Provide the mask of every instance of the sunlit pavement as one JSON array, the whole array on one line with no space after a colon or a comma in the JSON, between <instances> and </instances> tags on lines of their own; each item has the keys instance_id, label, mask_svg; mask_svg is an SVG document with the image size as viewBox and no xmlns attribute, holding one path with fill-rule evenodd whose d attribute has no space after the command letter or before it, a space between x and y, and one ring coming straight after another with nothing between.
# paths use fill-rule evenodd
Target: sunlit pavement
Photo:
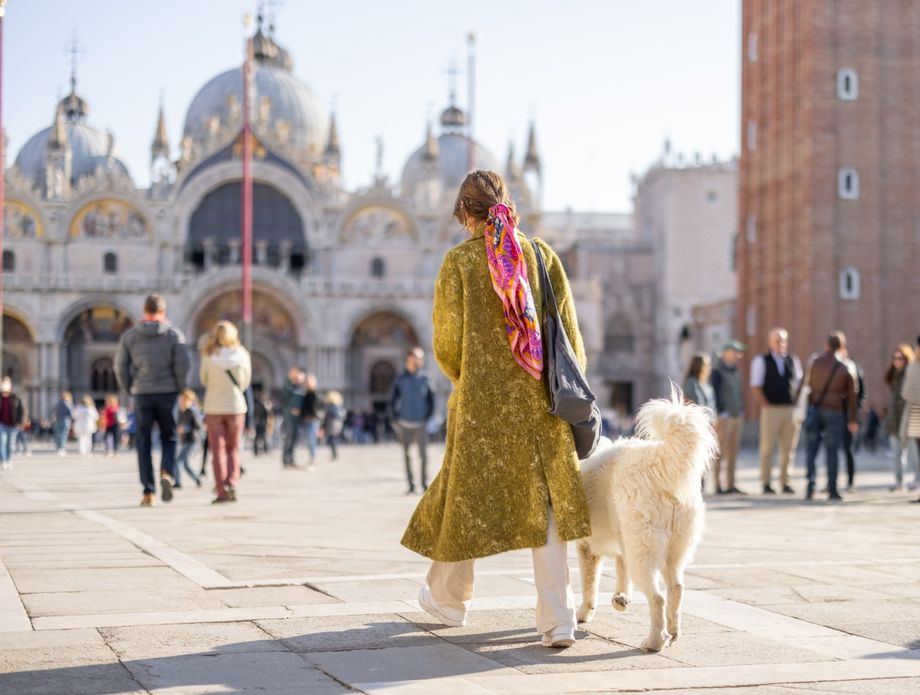
<instances>
[{"instance_id":1,"label":"sunlit pavement","mask_svg":"<svg viewBox=\"0 0 920 695\"><path fill-rule=\"evenodd\" d=\"M278 454L247 460L237 504L211 505L210 477L199 490L186 479L174 502L142 509L133 455L59 458L46 452L14 459L14 469L0 474L0 693L345 693L579 693L633 691L800 693L904 693L920 691L920 504L908 504L918 493L889 493L892 476L884 456L860 456L857 489L840 504L802 501L801 458L796 473L797 496L710 497L707 534L688 575L683 637L658 655L637 649L647 630L647 611L640 599L623 615L604 604L574 647L560 652L542 648L534 628L534 595L529 552L515 552L479 562L476 603L465 629L435 626L415 603L428 563L397 543L417 498L406 495L400 451L392 444L344 448L334 463L325 450L316 471L282 469ZM739 485L756 492L754 454L747 452ZM570 564L578 592L577 563L572 549ZM602 591L612 590L612 570L608 568Z\"/></svg>"}]
</instances>

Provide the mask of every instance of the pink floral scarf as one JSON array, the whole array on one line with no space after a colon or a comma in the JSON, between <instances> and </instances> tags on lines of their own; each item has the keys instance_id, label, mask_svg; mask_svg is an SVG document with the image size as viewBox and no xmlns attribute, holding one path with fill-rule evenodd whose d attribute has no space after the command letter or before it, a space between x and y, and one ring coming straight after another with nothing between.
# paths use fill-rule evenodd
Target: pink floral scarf
<instances>
[{"instance_id":1,"label":"pink floral scarf","mask_svg":"<svg viewBox=\"0 0 920 695\"><path fill-rule=\"evenodd\" d=\"M531 288L528 281L527 268L521 246L515 235L515 224L509 208L502 203L489 208L489 215L485 230L485 240L492 285L503 305L506 332L512 354L516 362L535 379L541 379L543 364L542 339Z\"/></svg>"}]
</instances>

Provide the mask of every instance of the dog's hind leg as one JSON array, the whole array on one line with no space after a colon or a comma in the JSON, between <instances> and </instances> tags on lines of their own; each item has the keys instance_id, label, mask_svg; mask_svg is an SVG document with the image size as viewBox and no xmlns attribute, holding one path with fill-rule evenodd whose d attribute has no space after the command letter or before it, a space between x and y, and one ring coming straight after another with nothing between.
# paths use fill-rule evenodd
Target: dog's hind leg
<instances>
[{"instance_id":1,"label":"dog's hind leg","mask_svg":"<svg viewBox=\"0 0 920 695\"><path fill-rule=\"evenodd\" d=\"M676 525L675 531L669 540L667 556L665 560L663 575L665 579L667 590L667 629L672 641L677 641L681 631L681 613L684 588L684 571L696 543L696 538L701 530L702 519L700 515L690 515L681 523Z\"/></svg>"},{"instance_id":2,"label":"dog's hind leg","mask_svg":"<svg viewBox=\"0 0 920 695\"><path fill-rule=\"evenodd\" d=\"M621 612L626 610L631 602L632 585L627 572L625 559L623 555L616 555L616 582L615 593L612 600L612 604L614 609Z\"/></svg>"},{"instance_id":3,"label":"dog's hind leg","mask_svg":"<svg viewBox=\"0 0 920 695\"><path fill-rule=\"evenodd\" d=\"M587 542L582 541L577 544L577 548L582 584L582 603L577 613L577 622L589 622L594 616L596 608L603 561L602 557L593 553Z\"/></svg>"},{"instance_id":4,"label":"dog's hind leg","mask_svg":"<svg viewBox=\"0 0 920 695\"><path fill-rule=\"evenodd\" d=\"M640 645L642 650L655 652L661 651L670 641L669 633L665 629L665 597L661 589L658 579L658 569L663 563L664 548L655 543L649 543L641 550L648 554L640 557L639 553L628 550L627 562L629 570L638 590L646 596L649 608L650 624L649 635Z\"/></svg>"}]
</instances>

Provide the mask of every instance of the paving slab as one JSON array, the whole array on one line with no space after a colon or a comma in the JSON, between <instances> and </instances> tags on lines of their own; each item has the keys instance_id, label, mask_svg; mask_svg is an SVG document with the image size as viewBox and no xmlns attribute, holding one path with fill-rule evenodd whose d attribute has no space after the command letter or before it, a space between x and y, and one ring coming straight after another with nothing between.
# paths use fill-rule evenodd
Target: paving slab
<instances>
[{"instance_id":1,"label":"paving slab","mask_svg":"<svg viewBox=\"0 0 920 695\"><path fill-rule=\"evenodd\" d=\"M415 624L396 615L379 615L318 617L257 621L258 625L269 634L279 639L288 648L298 653L343 651L369 649L379 649L439 644L439 638Z\"/></svg>"},{"instance_id":2,"label":"paving slab","mask_svg":"<svg viewBox=\"0 0 920 695\"><path fill-rule=\"evenodd\" d=\"M326 604L334 604L339 602L334 598L304 586L290 586L286 587L276 587L229 589L215 589L207 591L210 597L215 598L232 607L243 607L277 605L284 606Z\"/></svg>"},{"instance_id":3,"label":"paving slab","mask_svg":"<svg viewBox=\"0 0 920 695\"><path fill-rule=\"evenodd\" d=\"M153 657L178 656L195 653L200 653L209 655L273 651L289 651L280 642L251 622L228 622L224 623L207 623L145 626L102 627L98 631L104 641L121 660L141 660Z\"/></svg>"},{"instance_id":4,"label":"paving slab","mask_svg":"<svg viewBox=\"0 0 920 695\"><path fill-rule=\"evenodd\" d=\"M253 693L285 695L337 695L354 692L309 664L298 655L288 652L244 652L212 655L195 653L181 656L128 661L123 664L141 685L151 691L181 693L185 695L209 695L213 693L227 693L240 694Z\"/></svg>"}]
</instances>

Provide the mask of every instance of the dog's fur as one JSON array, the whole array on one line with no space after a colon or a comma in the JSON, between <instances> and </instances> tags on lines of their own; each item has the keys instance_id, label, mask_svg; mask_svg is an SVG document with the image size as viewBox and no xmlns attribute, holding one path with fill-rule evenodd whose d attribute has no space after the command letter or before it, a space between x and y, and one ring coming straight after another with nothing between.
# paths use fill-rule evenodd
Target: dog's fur
<instances>
[{"instance_id":1,"label":"dog's fur","mask_svg":"<svg viewBox=\"0 0 920 695\"><path fill-rule=\"evenodd\" d=\"M617 611L624 611L629 606L632 583L647 597L650 614L650 633L640 646L646 651L659 651L679 637L684 572L702 535L704 524L704 506L701 491L701 478L718 447L708 409L683 402L683 394L673 385L671 398L649 401L639 411L636 422L637 437L620 439L615 442L604 439L596 452L582 464L581 472L590 511L592 535L577 543L583 588L583 602L577 614L579 622L589 622L595 614L603 556L616 558L616 589L612 604ZM663 593L660 578L664 580L667 596Z\"/></svg>"}]
</instances>

